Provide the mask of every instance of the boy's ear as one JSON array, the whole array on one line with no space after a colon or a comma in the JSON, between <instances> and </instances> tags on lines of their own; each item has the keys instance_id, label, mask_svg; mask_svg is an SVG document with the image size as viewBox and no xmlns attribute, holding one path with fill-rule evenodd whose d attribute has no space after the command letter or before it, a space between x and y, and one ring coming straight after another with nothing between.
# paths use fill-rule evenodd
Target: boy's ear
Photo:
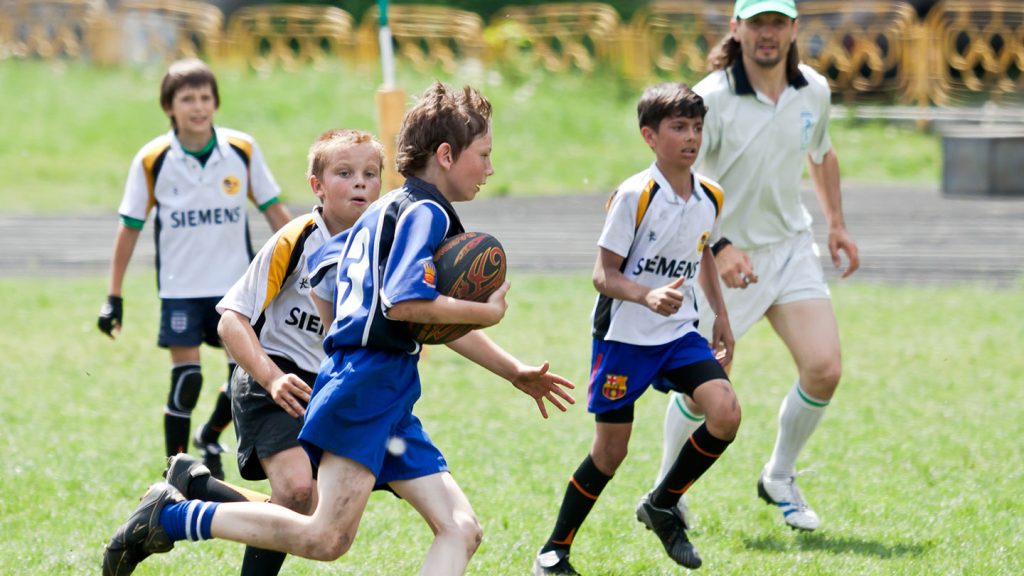
<instances>
[{"instance_id":1,"label":"boy's ear","mask_svg":"<svg viewBox=\"0 0 1024 576\"><path fill-rule=\"evenodd\" d=\"M435 152L435 159L442 168L450 169L454 162L454 156L452 148L450 144L445 142L439 146Z\"/></svg>"},{"instance_id":2,"label":"boy's ear","mask_svg":"<svg viewBox=\"0 0 1024 576\"><path fill-rule=\"evenodd\" d=\"M641 134L645 142L649 147L654 148L655 143L654 138L656 134L655 130L648 126L642 126L641 129Z\"/></svg>"},{"instance_id":3,"label":"boy's ear","mask_svg":"<svg viewBox=\"0 0 1024 576\"><path fill-rule=\"evenodd\" d=\"M324 199L324 193L322 184L318 178L314 175L310 175L308 180L311 189L313 193L322 203Z\"/></svg>"}]
</instances>

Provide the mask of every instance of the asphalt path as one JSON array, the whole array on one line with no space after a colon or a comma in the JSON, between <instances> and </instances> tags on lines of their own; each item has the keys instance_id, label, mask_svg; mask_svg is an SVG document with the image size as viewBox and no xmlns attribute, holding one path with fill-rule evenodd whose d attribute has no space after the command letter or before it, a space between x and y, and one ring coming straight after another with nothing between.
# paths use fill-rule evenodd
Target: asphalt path
<instances>
[{"instance_id":1,"label":"asphalt path","mask_svg":"<svg viewBox=\"0 0 1024 576\"><path fill-rule=\"evenodd\" d=\"M862 264L851 280L871 282L936 285L970 283L1003 287L1023 285L1024 279L1024 197L949 197L934 188L848 183L844 185L844 211L850 233L860 246ZM603 219L606 195L582 194L545 197L484 198L456 205L467 230L486 231L504 243L511 269L518 272L587 273L592 269L596 253L595 244ZM0 277L11 278L102 276L107 273L116 225L116 213L59 215L0 215ZM155 254L152 237L152 224L147 222L128 272L152 269ZM836 277L824 246L827 229L812 189L804 190L805 201L815 218L814 232L822 248L823 263L831 279ZM270 235L265 219L255 213L250 215L255 249ZM311 205L291 205L294 214L308 209Z\"/></svg>"}]
</instances>

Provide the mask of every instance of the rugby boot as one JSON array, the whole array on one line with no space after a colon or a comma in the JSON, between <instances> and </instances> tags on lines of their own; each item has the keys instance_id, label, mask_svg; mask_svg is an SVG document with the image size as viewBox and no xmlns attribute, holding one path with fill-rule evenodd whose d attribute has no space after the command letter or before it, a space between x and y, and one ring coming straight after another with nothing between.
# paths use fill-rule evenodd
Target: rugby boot
<instances>
[{"instance_id":1,"label":"rugby boot","mask_svg":"<svg viewBox=\"0 0 1024 576\"><path fill-rule=\"evenodd\" d=\"M559 575L580 576L578 572L573 568L569 562L569 551L564 549L556 549L546 552L539 552L536 557L532 569L533 576Z\"/></svg>"},{"instance_id":2,"label":"rugby boot","mask_svg":"<svg viewBox=\"0 0 1024 576\"><path fill-rule=\"evenodd\" d=\"M175 488L187 499L195 498L190 491L191 482L195 478L212 475L209 468L200 461L186 453L179 453L168 458L167 466L162 473L168 484Z\"/></svg>"},{"instance_id":3,"label":"rugby boot","mask_svg":"<svg viewBox=\"0 0 1024 576\"><path fill-rule=\"evenodd\" d=\"M202 434L203 428L199 429L193 439L193 445L199 450L202 462L206 466L213 477L219 480L224 480L225 476L221 458L221 454L229 451L226 447L218 442L208 442L204 440Z\"/></svg>"},{"instance_id":4,"label":"rugby boot","mask_svg":"<svg viewBox=\"0 0 1024 576\"><path fill-rule=\"evenodd\" d=\"M677 513L683 522L684 528L688 531L693 529L695 525L695 522L693 514L689 508L685 493L680 498L676 506ZM637 505L638 509L641 503L646 496L646 494Z\"/></svg>"},{"instance_id":5,"label":"rugby boot","mask_svg":"<svg viewBox=\"0 0 1024 576\"><path fill-rule=\"evenodd\" d=\"M662 543L669 557L679 564L687 568L696 569L702 565L702 561L695 547L689 542L683 520L680 515L677 508L666 509L655 507L650 501L650 492L641 499L636 509L637 519L656 534Z\"/></svg>"},{"instance_id":6,"label":"rugby boot","mask_svg":"<svg viewBox=\"0 0 1024 576\"><path fill-rule=\"evenodd\" d=\"M152 554L169 552L174 545L159 522L161 512L166 505L181 502L185 500L179 491L171 485L161 482L152 485L142 497L139 505L127 521L118 528L111 540L105 548L102 569L103 576L126 576L132 574L137 564Z\"/></svg>"}]
</instances>

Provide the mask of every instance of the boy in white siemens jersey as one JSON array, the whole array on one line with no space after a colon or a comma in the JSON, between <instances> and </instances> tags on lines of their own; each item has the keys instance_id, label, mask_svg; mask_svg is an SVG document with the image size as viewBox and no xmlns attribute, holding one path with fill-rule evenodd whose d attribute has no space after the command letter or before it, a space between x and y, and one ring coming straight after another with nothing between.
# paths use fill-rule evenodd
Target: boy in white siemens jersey
<instances>
[{"instance_id":1,"label":"boy in white siemens jersey","mask_svg":"<svg viewBox=\"0 0 1024 576\"><path fill-rule=\"evenodd\" d=\"M307 260L333 236L343 237L370 203L379 198L384 148L370 133L354 130L331 130L321 135L310 148L307 176L312 192L323 203L307 215L296 218L276 233L261 249L247 271L216 307L222 315L218 329L225 347L238 364L231 387L235 428L238 439L238 463L241 476L249 481L270 478L272 501L303 514L312 513L316 503L316 492L310 460L298 441L307 402L324 354L323 335L330 318L323 320L312 302ZM277 574L284 560L284 553L247 546L241 572L242 576Z\"/></svg>"},{"instance_id":2,"label":"boy in white siemens jersey","mask_svg":"<svg viewBox=\"0 0 1024 576\"><path fill-rule=\"evenodd\" d=\"M757 492L763 500L778 507L786 524L796 529L815 530L820 518L806 502L796 484L796 459L821 419L839 383L842 370L838 327L811 228L811 218L801 199L802 168L807 165L828 224L828 249L833 263L838 269L844 252L849 262L841 276L848 277L859 267L858 247L847 232L842 209L838 160L828 134L830 91L825 77L800 62L796 42L798 10L793 0L737 0L730 34L708 57L712 72L693 88L709 104L699 169L724 185L730 195L721 217L722 238L713 247L734 334L738 339L762 318L767 318L797 364L798 377L781 403L775 446L757 481ZM672 465L672 456L701 420L701 409L674 394L666 411L662 472Z\"/></svg>"},{"instance_id":3,"label":"boy in white siemens jersey","mask_svg":"<svg viewBox=\"0 0 1024 576\"><path fill-rule=\"evenodd\" d=\"M596 426L592 448L568 484L553 532L538 554L533 565L534 574L577 574L569 563L569 551L577 532L604 488L625 457L632 428L634 403L651 386L663 392L673 390L687 395L707 412L707 422L692 434L664 479L642 499L636 511L638 520L656 533L672 560L691 569L701 566L701 558L686 536L686 526L674 507L682 494L715 462L735 437L740 421L740 408L722 364L731 358L733 339L716 280L717 272L709 246L717 236L717 222L723 196L717 184L691 171L700 148L703 119L706 109L701 98L683 84L667 83L646 89L637 106L641 134L656 156L653 165L623 182L610 199L593 278L599 294L593 315L592 367L587 409L595 414ZM697 332L698 312L694 288L699 281L715 315L711 344Z\"/></svg>"},{"instance_id":4,"label":"boy in white siemens jersey","mask_svg":"<svg viewBox=\"0 0 1024 576\"><path fill-rule=\"evenodd\" d=\"M252 256L246 211L248 200L256 204L275 230L290 220L290 213L277 199L280 191L251 135L213 125L213 116L219 105L217 82L211 70L200 60L190 59L172 63L161 82L160 105L171 120L172 130L146 144L133 159L119 211L120 223L114 244L107 299L99 315L98 328L113 339L122 327L122 282L143 225L153 208L158 289L161 300L161 323L157 345L171 351L171 388L164 411L165 448L168 456L187 451L191 418L202 384L199 347L203 342L218 347L216 303L245 271ZM220 457L219 433L231 422L230 399L223 388L210 421L198 431L194 441L214 475L223 479Z\"/></svg>"}]
</instances>

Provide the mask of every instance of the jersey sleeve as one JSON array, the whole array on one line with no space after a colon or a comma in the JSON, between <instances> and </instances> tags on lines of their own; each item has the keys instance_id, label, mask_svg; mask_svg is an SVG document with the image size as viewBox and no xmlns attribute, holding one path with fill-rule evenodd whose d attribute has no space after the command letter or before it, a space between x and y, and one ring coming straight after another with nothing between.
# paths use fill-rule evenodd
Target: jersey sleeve
<instances>
[{"instance_id":1,"label":"jersey sleeve","mask_svg":"<svg viewBox=\"0 0 1024 576\"><path fill-rule=\"evenodd\" d=\"M831 91L824 77L815 72L807 72L802 65L801 70L807 78L816 97L818 121L812 133L810 144L808 148L808 153L812 161L816 164L820 164L823 160L826 153L833 148L828 129L831 111Z\"/></svg>"},{"instance_id":2,"label":"jersey sleeve","mask_svg":"<svg viewBox=\"0 0 1024 576\"><path fill-rule=\"evenodd\" d=\"M431 202L423 202L406 211L397 223L390 255L383 275L381 291L381 300L384 305L384 311L396 304L404 301L418 299L434 300L438 295L436 285L433 255L446 236L449 224L447 215L441 207Z\"/></svg>"},{"instance_id":3,"label":"jersey sleeve","mask_svg":"<svg viewBox=\"0 0 1024 576\"><path fill-rule=\"evenodd\" d=\"M264 209L275 201L280 194L281 190L265 161L263 154L257 143L253 139L252 144L252 155L249 172L253 200L258 207Z\"/></svg>"},{"instance_id":4,"label":"jersey sleeve","mask_svg":"<svg viewBox=\"0 0 1024 576\"><path fill-rule=\"evenodd\" d=\"M314 293L322 299L334 303L337 291L337 284L336 279L338 262L348 238L348 231L346 230L333 237L311 254L307 260L307 266L310 285Z\"/></svg>"},{"instance_id":5,"label":"jersey sleeve","mask_svg":"<svg viewBox=\"0 0 1024 576\"><path fill-rule=\"evenodd\" d=\"M628 256L634 239L636 226L636 215L638 198L635 192L619 190L612 199L598 243L599 247L606 249L624 258Z\"/></svg>"},{"instance_id":6,"label":"jersey sleeve","mask_svg":"<svg viewBox=\"0 0 1024 576\"><path fill-rule=\"evenodd\" d=\"M137 226L132 225L133 228L141 228L147 217L152 204L150 188L143 162L146 150L141 150L132 161L126 182L123 197L118 212L123 222L129 225L134 224L141 224Z\"/></svg>"},{"instance_id":7,"label":"jersey sleeve","mask_svg":"<svg viewBox=\"0 0 1024 576\"><path fill-rule=\"evenodd\" d=\"M277 249L282 238L282 230L272 236L256 255L241 278L238 279L232 287L216 306L217 311L222 314L228 310L235 311L249 318L251 324L256 325L261 313L280 289L281 281L276 282L276 290L271 285L271 276L280 253ZM287 259L283 264L287 267Z\"/></svg>"}]
</instances>

